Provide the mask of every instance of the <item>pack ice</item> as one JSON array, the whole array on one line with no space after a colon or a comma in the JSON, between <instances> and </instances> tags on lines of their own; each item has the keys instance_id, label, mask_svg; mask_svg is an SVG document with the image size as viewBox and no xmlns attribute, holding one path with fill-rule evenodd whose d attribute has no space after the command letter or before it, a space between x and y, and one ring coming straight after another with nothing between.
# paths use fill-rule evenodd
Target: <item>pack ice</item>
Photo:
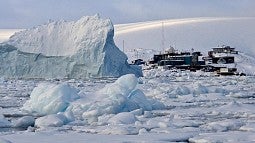
<instances>
[{"instance_id":1,"label":"pack ice","mask_svg":"<svg viewBox=\"0 0 255 143\"><path fill-rule=\"evenodd\" d=\"M0 75L7 77L38 78L74 78L97 77L118 77L128 73L132 73L138 76L142 75L141 69L135 66L130 66L127 62L127 56L117 48L113 40L114 30L112 23L109 19L105 20L101 19L98 15L93 16L86 16L77 21L68 22L64 21L52 22L16 33L6 42L0 44L0 60L1 64L0 69Z\"/></svg>"}]
</instances>

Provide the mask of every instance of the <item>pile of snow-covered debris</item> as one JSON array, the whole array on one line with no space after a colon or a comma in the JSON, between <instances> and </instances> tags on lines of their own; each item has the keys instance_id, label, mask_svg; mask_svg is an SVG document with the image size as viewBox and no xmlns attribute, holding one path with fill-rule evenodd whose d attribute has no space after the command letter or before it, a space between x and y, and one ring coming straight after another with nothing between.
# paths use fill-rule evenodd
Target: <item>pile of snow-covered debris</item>
<instances>
[{"instance_id":1,"label":"pile of snow-covered debris","mask_svg":"<svg viewBox=\"0 0 255 143\"><path fill-rule=\"evenodd\" d=\"M1 61L0 72L1 76L8 77L37 78L75 78L98 77L118 77L125 74L130 73L136 74L138 76L142 75L141 69L135 66L130 66L127 62L127 56L117 48L113 41L114 29L110 20L103 20L97 15L91 16L84 17L75 22L67 22L63 21L53 22L30 29L19 32L10 37L10 39L0 45L0 63Z\"/></svg>"}]
</instances>

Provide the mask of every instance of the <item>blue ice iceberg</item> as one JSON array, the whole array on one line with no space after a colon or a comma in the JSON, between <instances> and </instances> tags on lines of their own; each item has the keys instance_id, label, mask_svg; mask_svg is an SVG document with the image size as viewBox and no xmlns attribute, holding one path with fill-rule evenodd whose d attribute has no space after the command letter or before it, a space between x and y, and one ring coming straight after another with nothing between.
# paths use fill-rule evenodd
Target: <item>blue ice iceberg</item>
<instances>
[{"instance_id":1,"label":"blue ice iceberg","mask_svg":"<svg viewBox=\"0 0 255 143\"><path fill-rule=\"evenodd\" d=\"M70 22L62 21L48 23L37 27L19 32L13 35L7 42L0 44L0 75L3 77L34 78L78 78L101 77L118 77L125 74L132 73L138 76L142 76L141 68L136 66L132 66L127 63L127 56L117 48L113 40L114 32L114 27L109 19L105 20L101 19L98 15L83 17L79 20Z\"/></svg>"}]
</instances>

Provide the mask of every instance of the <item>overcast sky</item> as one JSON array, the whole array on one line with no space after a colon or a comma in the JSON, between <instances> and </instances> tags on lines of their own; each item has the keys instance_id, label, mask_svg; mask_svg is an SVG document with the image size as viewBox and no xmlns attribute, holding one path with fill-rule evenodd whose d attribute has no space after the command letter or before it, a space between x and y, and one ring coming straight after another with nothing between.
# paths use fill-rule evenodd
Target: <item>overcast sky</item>
<instances>
[{"instance_id":1,"label":"overcast sky","mask_svg":"<svg viewBox=\"0 0 255 143\"><path fill-rule=\"evenodd\" d=\"M99 13L104 18L110 18L113 22L115 24L155 20L176 18L197 17L246 17L255 17L255 0L0 0L0 28L29 28L44 23L50 19L54 20L58 20L62 19L70 21L71 20L76 20L85 15L92 15Z\"/></svg>"}]
</instances>

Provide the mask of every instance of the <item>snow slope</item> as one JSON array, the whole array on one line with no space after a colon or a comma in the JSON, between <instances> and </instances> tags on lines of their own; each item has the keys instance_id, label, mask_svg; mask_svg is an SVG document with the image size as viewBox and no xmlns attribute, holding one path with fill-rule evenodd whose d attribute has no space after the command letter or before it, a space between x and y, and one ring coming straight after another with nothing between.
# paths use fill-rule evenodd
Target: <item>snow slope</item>
<instances>
[{"instance_id":1,"label":"snow slope","mask_svg":"<svg viewBox=\"0 0 255 143\"><path fill-rule=\"evenodd\" d=\"M101 19L98 15L90 16L84 17L75 22L66 22L64 21L52 22L36 27L16 33L7 41L0 45L0 60L2 64L0 70L1 76L8 77L39 78L75 78L98 77L117 77L129 73L135 73L138 77L142 75L141 70L136 67L128 65L127 60L127 56L116 47L113 40L114 30L112 23L109 19L105 20Z\"/></svg>"}]
</instances>

